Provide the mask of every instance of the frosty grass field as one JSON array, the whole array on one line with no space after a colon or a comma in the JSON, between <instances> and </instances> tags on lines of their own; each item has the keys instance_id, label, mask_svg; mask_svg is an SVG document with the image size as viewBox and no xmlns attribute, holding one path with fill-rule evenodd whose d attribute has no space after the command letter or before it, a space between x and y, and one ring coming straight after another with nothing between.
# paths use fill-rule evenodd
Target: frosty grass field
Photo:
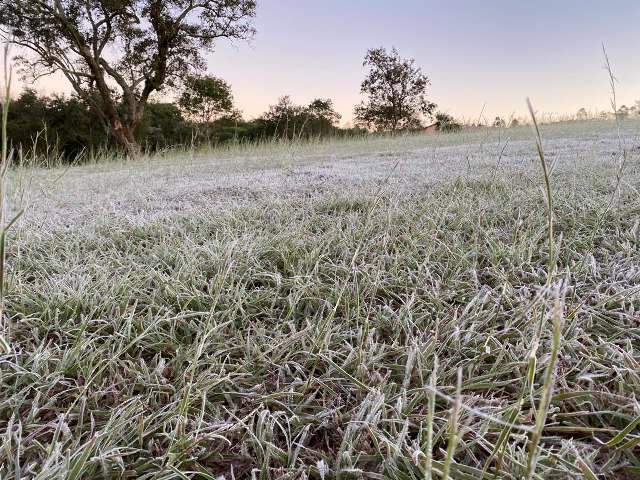
<instances>
[{"instance_id":1,"label":"frosty grass field","mask_svg":"<svg viewBox=\"0 0 640 480\"><path fill-rule=\"evenodd\" d=\"M553 244L549 244L544 178L530 127L445 135L370 139L300 145L239 146L223 150L56 169L15 168L10 175L10 208L28 207L8 238L5 343L0 360L0 478L276 479L323 478L423 479L428 478L640 478L640 121L623 122L619 139L615 122L573 122L542 127L553 198ZM628 153L623 171L619 167L623 149Z\"/></svg>"}]
</instances>

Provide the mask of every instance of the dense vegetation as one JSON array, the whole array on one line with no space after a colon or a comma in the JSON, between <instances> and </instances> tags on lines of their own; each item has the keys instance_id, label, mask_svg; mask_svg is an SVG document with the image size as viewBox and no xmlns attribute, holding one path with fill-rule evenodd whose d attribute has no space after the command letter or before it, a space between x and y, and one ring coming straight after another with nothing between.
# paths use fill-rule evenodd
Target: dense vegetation
<instances>
[{"instance_id":1,"label":"dense vegetation","mask_svg":"<svg viewBox=\"0 0 640 480\"><path fill-rule=\"evenodd\" d=\"M0 37L21 48L25 54L17 57L18 62L35 77L60 72L77 96L90 106L112 143L132 157L139 155L140 146L135 137L145 115L145 110L154 93L177 86L192 73L204 69L204 55L221 39L247 39L252 37L256 0L117 0L0 0Z\"/></svg>"},{"instance_id":2,"label":"dense vegetation","mask_svg":"<svg viewBox=\"0 0 640 480\"><path fill-rule=\"evenodd\" d=\"M335 123L339 117L334 110L330 100L317 99L307 106L296 105L287 97L283 97L262 116L254 120L245 120L230 107L223 115L205 119L193 118L180 104L150 102L145 109L144 117L136 131L136 139L148 151L156 151L170 147L212 145L228 142L257 142L281 138L293 139L325 137L343 137L363 134L364 130L338 128ZM59 155L64 161L83 161L93 153L108 147L109 139L94 112L86 103L74 96L54 95L50 97L39 95L34 90L26 89L12 102L9 112L8 136L11 146L30 155L34 152L41 156Z\"/></svg>"}]
</instances>

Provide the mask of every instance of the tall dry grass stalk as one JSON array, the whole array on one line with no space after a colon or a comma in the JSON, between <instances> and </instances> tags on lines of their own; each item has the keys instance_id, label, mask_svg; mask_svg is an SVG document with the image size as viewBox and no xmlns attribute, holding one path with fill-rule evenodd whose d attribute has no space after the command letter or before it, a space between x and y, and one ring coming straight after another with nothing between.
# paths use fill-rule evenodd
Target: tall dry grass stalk
<instances>
[{"instance_id":1,"label":"tall dry grass stalk","mask_svg":"<svg viewBox=\"0 0 640 480\"><path fill-rule=\"evenodd\" d=\"M621 131L621 119L617 104L617 94L616 87L617 79L615 76L604 44L602 44L603 55L605 62L605 69L608 75L611 93L610 101L616 124L618 143L618 147L620 151L618 157L618 163L616 169L616 184L609 203L607 210L612 207L616 200L619 206L621 198L621 186L625 168L628 162L629 153L623 141Z\"/></svg>"},{"instance_id":2,"label":"tall dry grass stalk","mask_svg":"<svg viewBox=\"0 0 640 480\"><path fill-rule=\"evenodd\" d=\"M6 290L6 241L7 233L23 212L16 213L11 219L7 215L7 177L12 156L9 149L8 134L8 114L11 101L12 68L10 64L10 50L8 41L3 48L3 77L4 83L2 95L2 111L1 128L2 134L0 160L0 274L0 353L8 353L11 349L9 342L8 324L6 320L4 311Z\"/></svg>"},{"instance_id":3,"label":"tall dry grass stalk","mask_svg":"<svg viewBox=\"0 0 640 480\"><path fill-rule=\"evenodd\" d=\"M544 179L547 216L547 232L549 255L548 261L547 286L551 285L556 268L556 258L554 234L554 222L553 199L550 177L550 169L547 163L543 147L542 138L534 110L531 101L527 97L527 104L531 117L534 130L536 137L536 145L537 151L541 164Z\"/></svg>"},{"instance_id":4,"label":"tall dry grass stalk","mask_svg":"<svg viewBox=\"0 0 640 480\"><path fill-rule=\"evenodd\" d=\"M560 350L562 333L563 313L563 309L560 292L556 288L554 303L552 310L553 330L550 357L545 370L540 401L536 413L536 421L535 428L530 440L527 464L526 478L530 480L534 476L539 454L539 446L540 442L546 422L554 388L557 362Z\"/></svg>"},{"instance_id":5,"label":"tall dry grass stalk","mask_svg":"<svg viewBox=\"0 0 640 480\"><path fill-rule=\"evenodd\" d=\"M460 428L459 423L459 419L462 401L462 369L458 367L457 374L456 395L449 420L450 422L450 430L445 459L444 462L442 474L442 478L447 479L449 478L451 467L455 453L456 448L459 441L459 432Z\"/></svg>"},{"instance_id":6,"label":"tall dry grass stalk","mask_svg":"<svg viewBox=\"0 0 640 480\"><path fill-rule=\"evenodd\" d=\"M539 454L539 446L544 430L554 388L556 367L561 344L563 311L559 286L554 289L554 303L552 309L552 319L553 323L552 342L550 357L545 370L539 403L536 412L536 422L534 431L530 438L526 469L526 478L530 479L534 477ZM548 261L546 291L551 290L554 277L557 267L557 255L554 234L554 210L553 195L550 178L552 169L547 163L544 151L541 133L531 101L527 97L527 104L531 117L536 139L536 146L543 174L547 216L547 236L549 255ZM530 359L528 381L533 402L533 386L535 374L535 352L540 341L544 319L542 314L538 332L538 337L535 342Z\"/></svg>"},{"instance_id":7,"label":"tall dry grass stalk","mask_svg":"<svg viewBox=\"0 0 640 480\"><path fill-rule=\"evenodd\" d=\"M430 388L428 398L427 426L426 453L425 480L432 480L433 476L432 470L433 468L433 435L435 414L436 392L438 365L438 358L436 354L434 357L433 369L429 381Z\"/></svg>"},{"instance_id":8,"label":"tall dry grass stalk","mask_svg":"<svg viewBox=\"0 0 640 480\"><path fill-rule=\"evenodd\" d=\"M3 63L4 81L4 86L2 96L2 117L1 124L2 134L0 159L1 163L0 168L0 353L7 353L11 350L7 337L7 326L4 319L4 288L5 266L5 184L6 174L9 162L8 141L7 128L8 130L8 114L11 97L10 90L12 72L9 63L9 44L4 45L4 59Z\"/></svg>"}]
</instances>

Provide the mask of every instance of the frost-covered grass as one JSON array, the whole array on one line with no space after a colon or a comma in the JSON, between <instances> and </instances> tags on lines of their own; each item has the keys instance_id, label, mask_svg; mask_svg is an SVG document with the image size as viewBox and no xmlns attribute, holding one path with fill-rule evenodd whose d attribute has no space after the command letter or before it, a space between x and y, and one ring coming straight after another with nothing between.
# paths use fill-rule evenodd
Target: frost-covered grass
<instances>
[{"instance_id":1,"label":"frost-covered grass","mask_svg":"<svg viewBox=\"0 0 640 480\"><path fill-rule=\"evenodd\" d=\"M530 128L449 135L300 145L249 146L127 163L112 163L60 170L15 169L11 176L13 205L28 204L29 209L9 238L6 313L10 320L5 336L11 351L0 356L0 478L19 478L291 478L440 479L445 469L453 479L523 478L530 464L533 478L636 478L640 473L640 166L638 146L639 122L622 125L622 137L629 156L617 195L618 137L613 123L589 122L544 127L545 151L552 168L556 260L550 261L542 174ZM535 424L547 393L551 394L539 443ZM550 283L547 277L549 264L558 264Z\"/></svg>"}]
</instances>

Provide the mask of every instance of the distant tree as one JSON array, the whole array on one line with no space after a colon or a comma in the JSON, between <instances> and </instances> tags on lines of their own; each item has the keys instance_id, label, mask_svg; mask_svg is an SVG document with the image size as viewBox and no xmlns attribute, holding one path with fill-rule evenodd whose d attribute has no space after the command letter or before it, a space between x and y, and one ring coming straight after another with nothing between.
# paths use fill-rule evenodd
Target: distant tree
<instances>
[{"instance_id":1,"label":"distant tree","mask_svg":"<svg viewBox=\"0 0 640 480\"><path fill-rule=\"evenodd\" d=\"M319 98L312 101L306 108L306 113L309 118L308 123L308 127L309 135L320 136L324 136L332 134L335 129L335 125L340 121L341 115L335 110L332 99L323 99Z\"/></svg>"},{"instance_id":2,"label":"distant tree","mask_svg":"<svg viewBox=\"0 0 640 480\"><path fill-rule=\"evenodd\" d=\"M319 98L312 101L307 108L308 113L315 118L326 122L332 125L336 124L341 119L341 115L335 111L332 99L321 99Z\"/></svg>"},{"instance_id":3,"label":"distant tree","mask_svg":"<svg viewBox=\"0 0 640 480\"><path fill-rule=\"evenodd\" d=\"M270 106L268 111L262 116L268 126L267 128L273 136L285 138L292 138L300 135L304 128L308 120L304 107L294 104L290 96L286 95L279 98L276 104Z\"/></svg>"},{"instance_id":4,"label":"distant tree","mask_svg":"<svg viewBox=\"0 0 640 480\"><path fill-rule=\"evenodd\" d=\"M42 130L48 126L46 120L48 115L49 99L41 98L34 89L25 89L18 98L12 101L8 114L9 119L8 126L8 138L14 148L19 148L26 149L30 147L36 136Z\"/></svg>"},{"instance_id":5,"label":"distant tree","mask_svg":"<svg viewBox=\"0 0 640 480\"><path fill-rule=\"evenodd\" d=\"M235 109L231 115L222 117L212 122L209 136L206 142L215 144L248 139L256 140L254 125L254 121L248 121L243 120L239 112Z\"/></svg>"},{"instance_id":6,"label":"distant tree","mask_svg":"<svg viewBox=\"0 0 640 480\"><path fill-rule=\"evenodd\" d=\"M619 107L616 113L617 117L623 119L628 117L629 115L629 108L625 105L621 105L623 106Z\"/></svg>"},{"instance_id":7,"label":"distant tree","mask_svg":"<svg viewBox=\"0 0 640 480\"><path fill-rule=\"evenodd\" d=\"M337 122L341 119L341 115L336 111L332 99L320 98L314 99L308 106L295 104L289 95L279 98L276 104L270 106L268 110L253 123L253 132L259 132L259 137L298 139L303 138L332 136L338 134Z\"/></svg>"},{"instance_id":8,"label":"distant tree","mask_svg":"<svg viewBox=\"0 0 640 480\"><path fill-rule=\"evenodd\" d=\"M368 50L363 63L369 70L361 86L361 93L367 97L365 101L355 107L355 115L357 122L361 125L381 131L395 131L420 127L422 117L431 115L437 105L426 99L427 88L430 84L428 77L424 75L413 59L402 59L395 48L388 52L384 47Z\"/></svg>"},{"instance_id":9,"label":"distant tree","mask_svg":"<svg viewBox=\"0 0 640 480\"><path fill-rule=\"evenodd\" d=\"M588 119L588 113L584 107L582 108L581 108L577 111L576 116L577 120L584 120Z\"/></svg>"},{"instance_id":10,"label":"distant tree","mask_svg":"<svg viewBox=\"0 0 640 480\"><path fill-rule=\"evenodd\" d=\"M204 68L203 53L211 48L219 38L245 39L254 33L251 21L255 14L256 0L0 0L0 36L32 54L18 58L22 65L36 77L59 72L67 79L80 99L91 106L113 141L133 156L137 155L139 148L134 132L143 120L145 107L153 93L167 86L174 87L190 72Z\"/></svg>"},{"instance_id":11,"label":"distant tree","mask_svg":"<svg viewBox=\"0 0 640 480\"><path fill-rule=\"evenodd\" d=\"M229 84L222 79L209 75L205 76L191 75L184 81L184 88L179 100L180 107L191 117L200 123L210 123L224 116L230 115L233 111L233 96Z\"/></svg>"},{"instance_id":12,"label":"distant tree","mask_svg":"<svg viewBox=\"0 0 640 480\"><path fill-rule=\"evenodd\" d=\"M448 114L443 112L439 112L435 114L436 124L438 131L447 132L455 132L461 130L462 126L455 118Z\"/></svg>"},{"instance_id":13,"label":"distant tree","mask_svg":"<svg viewBox=\"0 0 640 480\"><path fill-rule=\"evenodd\" d=\"M514 128L520 126L520 123L517 118L512 118L512 119L509 124L509 128Z\"/></svg>"},{"instance_id":14,"label":"distant tree","mask_svg":"<svg viewBox=\"0 0 640 480\"><path fill-rule=\"evenodd\" d=\"M493 123L493 127L498 128L504 128L506 127L506 123L505 120L498 116L496 116Z\"/></svg>"}]
</instances>

